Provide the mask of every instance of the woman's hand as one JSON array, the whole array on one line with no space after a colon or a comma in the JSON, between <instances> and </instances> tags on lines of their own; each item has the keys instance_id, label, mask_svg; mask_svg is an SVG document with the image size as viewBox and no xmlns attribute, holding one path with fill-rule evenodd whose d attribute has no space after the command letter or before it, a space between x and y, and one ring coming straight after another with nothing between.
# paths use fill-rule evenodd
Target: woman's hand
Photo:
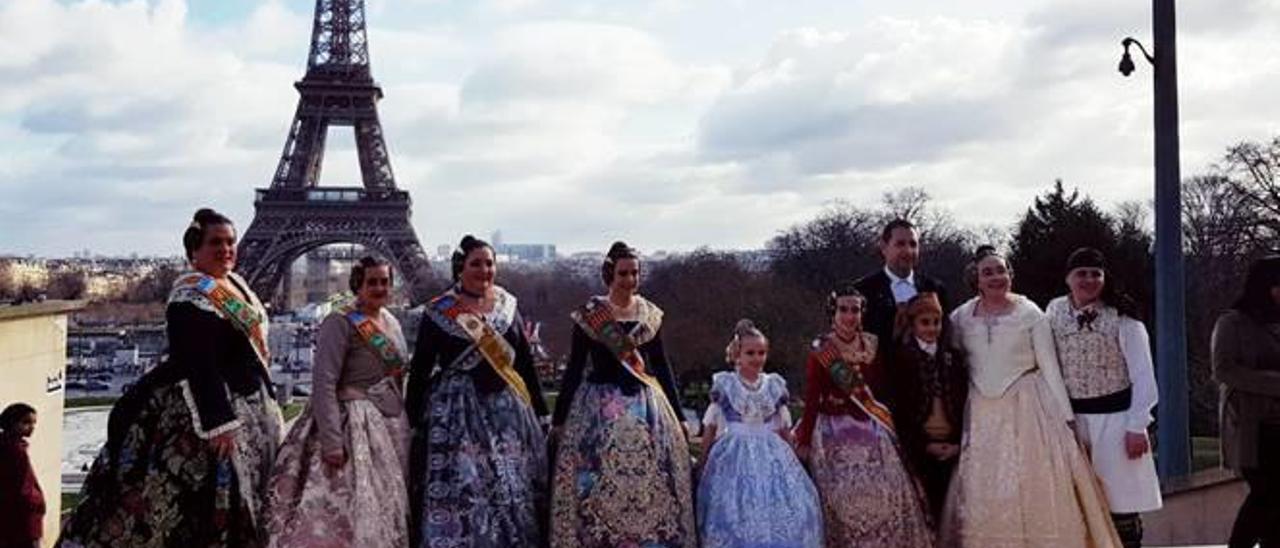
<instances>
[{"instance_id":1,"label":"woman's hand","mask_svg":"<svg viewBox=\"0 0 1280 548\"><path fill-rule=\"evenodd\" d=\"M959 451L959 445L952 443L936 443L928 443L925 448L927 453L936 460L941 461L946 461L951 459L958 455Z\"/></svg>"},{"instance_id":2,"label":"woman's hand","mask_svg":"<svg viewBox=\"0 0 1280 548\"><path fill-rule=\"evenodd\" d=\"M221 458L227 458L234 454L236 448L234 432L227 432L218 435L210 440L210 444L217 456Z\"/></svg>"},{"instance_id":3,"label":"woman's hand","mask_svg":"<svg viewBox=\"0 0 1280 548\"><path fill-rule=\"evenodd\" d=\"M1150 444L1146 433L1127 432L1124 441L1127 455L1131 460L1140 458L1150 451Z\"/></svg>"},{"instance_id":4,"label":"woman's hand","mask_svg":"<svg viewBox=\"0 0 1280 548\"><path fill-rule=\"evenodd\" d=\"M796 441L794 436L790 430L786 428L782 428L777 430L777 434L789 445L794 446Z\"/></svg>"},{"instance_id":5,"label":"woman's hand","mask_svg":"<svg viewBox=\"0 0 1280 548\"><path fill-rule=\"evenodd\" d=\"M346 464L346 456L345 451L340 450L332 453L326 453L322 455L322 461L331 469L337 470Z\"/></svg>"},{"instance_id":6,"label":"woman's hand","mask_svg":"<svg viewBox=\"0 0 1280 548\"><path fill-rule=\"evenodd\" d=\"M797 457L802 461L807 462L810 456L811 450L810 446L805 444L799 444L801 445L796 445L795 450Z\"/></svg>"}]
</instances>

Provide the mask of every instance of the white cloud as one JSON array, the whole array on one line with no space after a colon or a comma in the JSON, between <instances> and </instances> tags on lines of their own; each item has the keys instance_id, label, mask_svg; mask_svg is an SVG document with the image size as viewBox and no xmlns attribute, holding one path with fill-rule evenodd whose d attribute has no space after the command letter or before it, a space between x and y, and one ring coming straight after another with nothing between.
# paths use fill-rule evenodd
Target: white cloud
<instances>
[{"instance_id":1,"label":"white cloud","mask_svg":"<svg viewBox=\"0 0 1280 548\"><path fill-rule=\"evenodd\" d=\"M1115 73L1120 37L1148 38L1147 7L1103 0L985 0L958 6L940 1L837 7L801 3L789 8L743 0L642 0L603 3L575 0L369 1L373 69L388 96L379 106L398 182L415 195L415 225L427 246L501 228L512 241L550 241L566 249L597 249L618 236L644 248L757 247L778 230L812 215L834 198L873 202L889 187L921 184L967 221L1008 223L1058 176L1105 202L1146 198L1150 187L1151 89L1147 66L1127 80ZM87 247L107 252L174 253L177 231L194 208L211 204L246 224L252 213L252 189L269 184L298 96L291 84L302 76L312 21L307 3L266 0L233 22L194 25L208 5L171 0L102 1L8 0L0 7L0 170L0 252L60 254ZM1179 5L1183 172L1190 175L1218 158L1226 145L1241 139L1262 139L1280 133L1280 48L1273 13L1280 0L1244 0L1225 5ZM349 136L337 133L325 163L325 181L350 182L357 174Z\"/></svg>"}]
</instances>

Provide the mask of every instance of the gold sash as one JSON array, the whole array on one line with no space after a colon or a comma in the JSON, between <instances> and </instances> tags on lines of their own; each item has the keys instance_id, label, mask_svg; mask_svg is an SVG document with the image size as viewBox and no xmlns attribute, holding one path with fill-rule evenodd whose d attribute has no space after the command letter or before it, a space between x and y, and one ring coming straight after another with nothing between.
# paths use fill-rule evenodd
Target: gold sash
<instances>
[{"instance_id":1,"label":"gold sash","mask_svg":"<svg viewBox=\"0 0 1280 548\"><path fill-rule=\"evenodd\" d=\"M428 305L437 313L455 323L473 342L479 352L496 372L526 404L532 404L531 396L525 383L514 367L516 352L509 342L500 334L478 313L463 305L456 295L450 291L433 299Z\"/></svg>"}]
</instances>

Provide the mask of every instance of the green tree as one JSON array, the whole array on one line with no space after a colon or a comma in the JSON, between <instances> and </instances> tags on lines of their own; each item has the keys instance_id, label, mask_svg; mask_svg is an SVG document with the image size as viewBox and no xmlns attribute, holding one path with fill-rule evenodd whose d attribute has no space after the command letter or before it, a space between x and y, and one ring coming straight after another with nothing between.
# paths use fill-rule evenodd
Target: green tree
<instances>
[{"instance_id":1,"label":"green tree","mask_svg":"<svg viewBox=\"0 0 1280 548\"><path fill-rule=\"evenodd\" d=\"M1118 237L1110 219L1089 197L1081 197L1077 188L1067 193L1061 180L1057 180L1050 191L1036 199L1017 224L1011 247L1010 261L1015 273L1015 290L1027 296L1043 307L1052 298L1064 293L1064 270L1067 257L1077 248L1087 246L1098 248L1115 263L1113 255Z\"/></svg>"}]
</instances>

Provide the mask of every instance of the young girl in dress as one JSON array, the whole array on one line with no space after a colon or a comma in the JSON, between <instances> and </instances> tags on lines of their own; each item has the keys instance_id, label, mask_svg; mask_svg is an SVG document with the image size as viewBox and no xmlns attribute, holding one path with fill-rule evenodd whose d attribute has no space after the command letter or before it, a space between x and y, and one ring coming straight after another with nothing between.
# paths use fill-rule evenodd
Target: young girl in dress
<instances>
[{"instance_id":1,"label":"young girl in dress","mask_svg":"<svg viewBox=\"0 0 1280 548\"><path fill-rule=\"evenodd\" d=\"M697 506L699 534L705 547L780 548L816 548L822 545L821 513L817 491L790 446L791 417L787 405L789 398L786 382L779 374L763 372L768 354L768 340L749 320L740 320L726 351L726 359L736 367L734 371L718 372L713 377L711 400L704 419L703 453L706 461L698 488Z\"/></svg>"}]
</instances>

